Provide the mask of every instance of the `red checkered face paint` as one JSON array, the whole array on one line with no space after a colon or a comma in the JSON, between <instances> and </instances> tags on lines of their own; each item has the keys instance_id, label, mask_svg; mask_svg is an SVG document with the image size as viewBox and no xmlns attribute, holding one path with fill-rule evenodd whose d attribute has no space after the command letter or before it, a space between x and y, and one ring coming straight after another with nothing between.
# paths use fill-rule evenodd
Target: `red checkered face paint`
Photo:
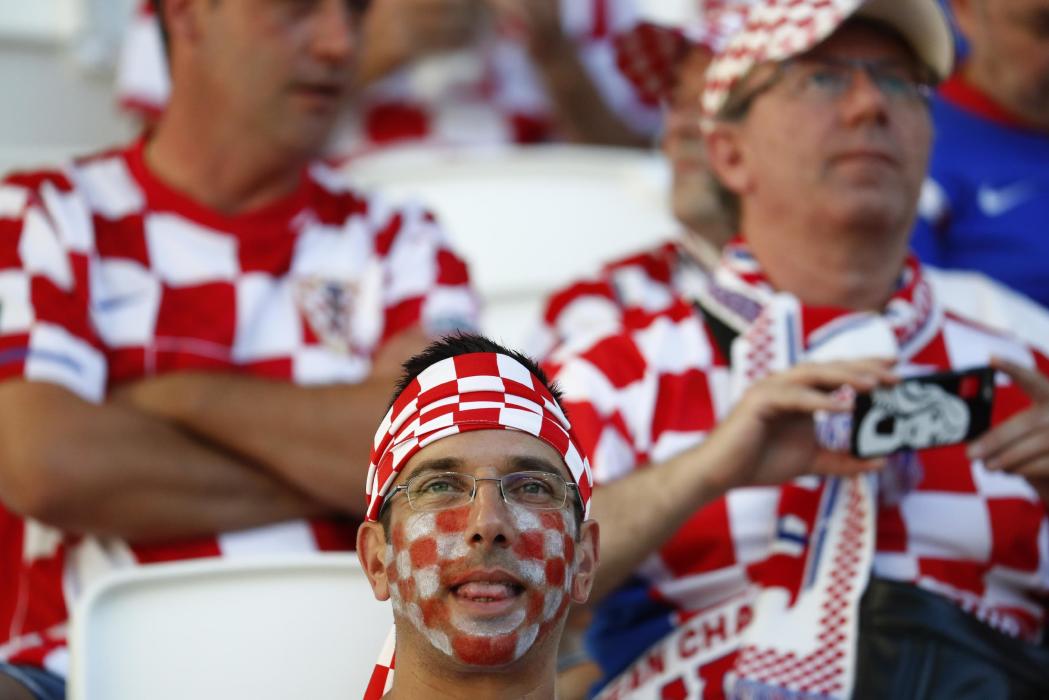
<instances>
[{"instance_id":1,"label":"red checkered face paint","mask_svg":"<svg viewBox=\"0 0 1049 700\"><path fill-rule=\"evenodd\" d=\"M515 661L559 624L567 610L571 583L574 572L576 524L570 511L534 511L511 503L505 507L511 521L505 529L506 543L476 542L470 526L471 510L477 503L439 512L411 513L403 522L395 524L386 552L386 565L395 613L412 624L435 648L464 664L474 666L501 666Z\"/></svg>"}]
</instances>

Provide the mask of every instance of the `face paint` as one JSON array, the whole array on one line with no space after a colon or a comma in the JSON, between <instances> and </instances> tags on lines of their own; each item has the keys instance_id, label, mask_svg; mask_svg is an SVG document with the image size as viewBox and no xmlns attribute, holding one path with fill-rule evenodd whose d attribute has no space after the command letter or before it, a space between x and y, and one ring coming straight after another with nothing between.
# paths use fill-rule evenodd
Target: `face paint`
<instances>
[{"instance_id":1,"label":"face paint","mask_svg":"<svg viewBox=\"0 0 1049 700\"><path fill-rule=\"evenodd\" d=\"M512 521L506 532L513 545L471 545L467 538L471 505L439 512L421 513L412 512L404 522L395 525L386 552L386 564L395 612L412 623L435 648L467 665L498 666L516 661L558 624L567 610L574 565L576 526L573 516L567 511L534 511L511 503L506 507ZM506 572L514 581L484 581L481 572L496 569ZM508 601L505 613L484 611L486 604L498 607L501 601Z\"/></svg>"}]
</instances>

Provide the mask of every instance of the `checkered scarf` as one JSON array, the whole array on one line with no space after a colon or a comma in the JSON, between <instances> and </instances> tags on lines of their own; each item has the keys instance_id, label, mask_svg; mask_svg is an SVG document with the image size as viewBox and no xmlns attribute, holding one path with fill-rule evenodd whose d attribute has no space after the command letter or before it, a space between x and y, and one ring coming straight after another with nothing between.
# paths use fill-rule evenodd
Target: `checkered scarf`
<instances>
[{"instance_id":1,"label":"checkered scarf","mask_svg":"<svg viewBox=\"0 0 1049 700\"><path fill-rule=\"evenodd\" d=\"M509 356L492 353L470 353L442 360L423 370L401 393L379 426L374 442L366 487L368 504L366 519L376 521L385 498L401 470L414 454L427 445L448 436L474 430L508 429L528 433L546 442L561 454L578 489L585 518L588 514L593 481L589 463L579 450L571 432L571 425L553 397L540 380L523 365Z\"/></svg>"},{"instance_id":2,"label":"checkered scarf","mask_svg":"<svg viewBox=\"0 0 1049 700\"><path fill-rule=\"evenodd\" d=\"M865 589L873 560L878 481L875 477L832 478L804 477L783 486L777 516L776 535L768 559L752 568L751 575L759 587L753 622L744 632L736 667L735 697L818 698L849 697L854 679L859 599ZM915 258L908 259L892 297L881 313L803 306L794 295L774 290L755 259L741 240L730 243L708 289L701 294L702 305L740 334L732 345L732 390L736 400L750 384L771 373L781 371L803 361L828 361L883 356L906 362L936 337L943 316ZM909 454L892 459L887 471L909 469Z\"/></svg>"}]
</instances>

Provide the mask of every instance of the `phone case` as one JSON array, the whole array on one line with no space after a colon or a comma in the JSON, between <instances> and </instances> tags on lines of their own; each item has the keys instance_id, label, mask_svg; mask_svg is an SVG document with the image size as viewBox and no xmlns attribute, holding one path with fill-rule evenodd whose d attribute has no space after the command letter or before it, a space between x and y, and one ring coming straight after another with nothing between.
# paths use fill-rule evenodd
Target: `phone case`
<instances>
[{"instance_id":1,"label":"phone case","mask_svg":"<svg viewBox=\"0 0 1049 700\"><path fill-rule=\"evenodd\" d=\"M959 372L947 372L907 378L895 385L857 396L852 421L851 452L859 458L879 457L906 450L916 450L968 442L989 429L994 395L994 371L990 366Z\"/></svg>"}]
</instances>

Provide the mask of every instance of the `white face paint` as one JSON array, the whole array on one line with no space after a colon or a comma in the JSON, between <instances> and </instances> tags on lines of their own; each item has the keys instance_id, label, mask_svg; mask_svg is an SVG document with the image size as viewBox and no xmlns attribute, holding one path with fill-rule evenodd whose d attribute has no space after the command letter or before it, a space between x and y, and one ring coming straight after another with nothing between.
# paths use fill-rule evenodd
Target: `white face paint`
<instances>
[{"instance_id":1,"label":"white face paint","mask_svg":"<svg viewBox=\"0 0 1049 700\"><path fill-rule=\"evenodd\" d=\"M471 547L468 529L470 506L433 513L412 513L396 528L385 555L391 586L391 596L396 614L410 622L437 650L467 665L501 666L519 660L538 640L556 628L566 612L572 579L576 569L574 558L576 530L575 520L567 510L537 512L513 503L508 508L512 522L510 547ZM449 586L448 580L471 570L498 569L508 573L521 584L480 581ZM507 600L505 614L476 614L477 608Z\"/></svg>"}]
</instances>

